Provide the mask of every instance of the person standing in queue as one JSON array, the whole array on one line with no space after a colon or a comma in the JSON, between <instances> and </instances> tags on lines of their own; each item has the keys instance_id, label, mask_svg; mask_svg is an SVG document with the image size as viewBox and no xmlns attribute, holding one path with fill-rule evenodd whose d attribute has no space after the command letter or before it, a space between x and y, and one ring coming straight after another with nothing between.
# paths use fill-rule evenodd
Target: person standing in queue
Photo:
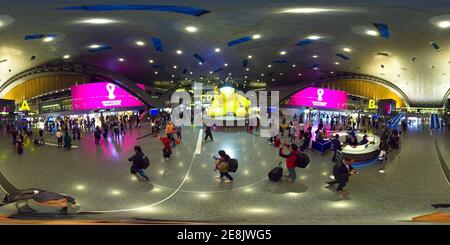
<instances>
[{"instance_id":1,"label":"person standing in queue","mask_svg":"<svg viewBox=\"0 0 450 245\"><path fill-rule=\"evenodd\" d=\"M214 170L216 171L218 170L220 174L220 176L216 176L216 179L222 180L224 176L228 178L229 179L225 180L225 183L229 183L233 181L234 180L231 175L230 175L228 170L229 166L228 163L230 159L230 156L223 150L218 151L219 157L220 158L214 157L215 161L215 166Z\"/></svg>"},{"instance_id":2,"label":"person standing in queue","mask_svg":"<svg viewBox=\"0 0 450 245\"><path fill-rule=\"evenodd\" d=\"M103 125L103 136L105 140L107 139L108 135L108 127L106 123L104 124Z\"/></svg>"},{"instance_id":3,"label":"person standing in queue","mask_svg":"<svg viewBox=\"0 0 450 245\"><path fill-rule=\"evenodd\" d=\"M66 131L64 135L64 149L66 150L70 150L72 146L72 138L70 136L68 131Z\"/></svg>"},{"instance_id":4,"label":"person standing in queue","mask_svg":"<svg viewBox=\"0 0 450 245\"><path fill-rule=\"evenodd\" d=\"M143 159L146 158L142 151L141 147L136 145L134 148L135 154L127 160L132 162L132 167L131 165L130 171L131 173L136 175L139 179L139 175L147 181L149 181L149 177L144 173L144 167L142 166L143 162Z\"/></svg>"},{"instance_id":5,"label":"person standing in queue","mask_svg":"<svg viewBox=\"0 0 450 245\"><path fill-rule=\"evenodd\" d=\"M332 142L333 149L334 153L332 159L333 162L336 162L337 151L342 151L342 148L341 143L339 139L339 134L336 134L334 137L333 141Z\"/></svg>"},{"instance_id":6,"label":"person standing in queue","mask_svg":"<svg viewBox=\"0 0 450 245\"><path fill-rule=\"evenodd\" d=\"M206 125L205 133L205 137L204 139L205 141L209 138L208 137L212 140L210 141L213 141L213 138L211 130L211 126Z\"/></svg>"},{"instance_id":7,"label":"person standing in queue","mask_svg":"<svg viewBox=\"0 0 450 245\"><path fill-rule=\"evenodd\" d=\"M23 150L24 138L22 134L22 133L19 132L16 137L16 142L17 152L20 156L21 155L23 154Z\"/></svg>"},{"instance_id":8,"label":"person standing in queue","mask_svg":"<svg viewBox=\"0 0 450 245\"><path fill-rule=\"evenodd\" d=\"M58 129L58 130L55 135L56 135L57 141L57 147L60 148L63 146L63 132L62 134L61 129Z\"/></svg>"},{"instance_id":9,"label":"person standing in queue","mask_svg":"<svg viewBox=\"0 0 450 245\"><path fill-rule=\"evenodd\" d=\"M338 184L336 191L342 194L347 194L347 192L343 190L349 180L349 176L352 175L359 173L352 167L353 160L347 157L345 157L341 162L336 164L333 168L333 170L334 180L326 183L328 184L327 188L332 186L336 184Z\"/></svg>"},{"instance_id":10,"label":"person standing in queue","mask_svg":"<svg viewBox=\"0 0 450 245\"><path fill-rule=\"evenodd\" d=\"M176 142L174 136L173 137L174 132L174 128L175 128L171 121L169 121L166 126L165 131L168 138L169 138L173 148L174 147L176 146Z\"/></svg>"},{"instance_id":11,"label":"person standing in queue","mask_svg":"<svg viewBox=\"0 0 450 245\"><path fill-rule=\"evenodd\" d=\"M286 167L288 170L288 175L285 177L289 177L289 181L291 182L295 182L296 178L296 172L295 168L297 167L296 165L296 161L300 153L298 150L298 146L295 144L291 144L290 149L290 154L284 154L283 149L283 144L280 145L279 156L286 159Z\"/></svg>"},{"instance_id":12,"label":"person standing in queue","mask_svg":"<svg viewBox=\"0 0 450 245\"><path fill-rule=\"evenodd\" d=\"M100 144L101 132L100 127L98 126L96 126L94 133L95 140L95 144Z\"/></svg>"},{"instance_id":13,"label":"person standing in queue","mask_svg":"<svg viewBox=\"0 0 450 245\"><path fill-rule=\"evenodd\" d=\"M304 141L302 147L302 151L304 151L308 149L309 147L312 135L312 128L310 125L304 134Z\"/></svg>"}]
</instances>

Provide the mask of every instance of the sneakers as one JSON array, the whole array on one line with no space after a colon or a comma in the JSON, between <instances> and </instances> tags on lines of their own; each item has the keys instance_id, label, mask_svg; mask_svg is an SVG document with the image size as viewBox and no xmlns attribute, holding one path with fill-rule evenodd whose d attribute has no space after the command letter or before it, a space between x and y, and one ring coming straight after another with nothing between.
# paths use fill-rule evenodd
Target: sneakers
<instances>
[{"instance_id":1,"label":"sneakers","mask_svg":"<svg viewBox=\"0 0 450 245\"><path fill-rule=\"evenodd\" d=\"M385 173L386 172L382 169L381 169L377 172L381 173Z\"/></svg>"},{"instance_id":2,"label":"sneakers","mask_svg":"<svg viewBox=\"0 0 450 245\"><path fill-rule=\"evenodd\" d=\"M224 178L220 176L216 176L215 179L222 179Z\"/></svg>"},{"instance_id":3,"label":"sneakers","mask_svg":"<svg viewBox=\"0 0 450 245\"><path fill-rule=\"evenodd\" d=\"M231 183L233 181L228 179L223 182L227 183Z\"/></svg>"},{"instance_id":4,"label":"sneakers","mask_svg":"<svg viewBox=\"0 0 450 245\"><path fill-rule=\"evenodd\" d=\"M339 193L343 195L349 194L347 193L349 192L342 190L340 191L336 191Z\"/></svg>"}]
</instances>

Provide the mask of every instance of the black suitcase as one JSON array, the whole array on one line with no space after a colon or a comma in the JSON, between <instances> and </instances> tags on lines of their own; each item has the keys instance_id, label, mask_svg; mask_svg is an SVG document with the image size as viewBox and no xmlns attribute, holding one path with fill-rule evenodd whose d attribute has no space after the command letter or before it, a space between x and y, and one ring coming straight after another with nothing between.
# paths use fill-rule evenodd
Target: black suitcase
<instances>
[{"instance_id":1,"label":"black suitcase","mask_svg":"<svg viewBox=\"0 0 450 245\"><path fill-rule=\"evenodd\" d=\"M23 147L19 147L17 150L18 154L21 155L23 154Z\"/></svg>"},{"instance_id":2,"label":"black suitcase","mask_svg":"<svg viewBox=\"0 0 450 245\"><path fill-rule=\"evenodd\" d=\"M270 180L276 182L281 179L283 172L283 168L281 166L281 161L278 166L272 169L268 174L269 181Z\"/></svg>"}]
</instances>

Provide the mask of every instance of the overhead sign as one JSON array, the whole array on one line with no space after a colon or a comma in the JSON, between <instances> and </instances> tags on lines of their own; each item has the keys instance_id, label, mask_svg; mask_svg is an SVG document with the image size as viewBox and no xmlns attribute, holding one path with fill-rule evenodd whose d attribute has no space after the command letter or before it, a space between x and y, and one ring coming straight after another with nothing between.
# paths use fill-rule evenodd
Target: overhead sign
<instances>
[{"instance_id":1,"label":"overhead sign","mask_svg":"<svg viewBox=\"0 0 450 245\"><path fill-rule=\"evenodd\" d=\"M27 100L23 100L23 101L19 109L19 111L30 111L30 108L28 103Z\"/></svg>"},{"instance_id":2,"label":"overhead sign","mask_svg":"<svg viewBox=\"0 0 450 245\"><path fill-rule=\"evenodd\" d=\"M137 107L145 106L139 99L138 99L131 95L126 91L118 86L114 84L106 82L99 83L95 83L85 84L75 86L71 86L72 104L72 109L76 111L85 110L109 109L114 108ZM142 84L138 84L136 85L142 89L146 87Z\"/></svg>"},{"instance_id":3,"label":"overhead sign","mask_svg":"<svg viewBox=\"0 0 450 245\"><path fill-rule=\"evenodd\" d=\"M314 107L318 108L341 109L347 109L347 97L348 93L346 92L338 91L329 89L310 87L305 89L298 92L291 96L290 100L289 105L296 106Z\"/></svg>"},{"instance_id":4,"label":"overhead sign","mask_svg":"<svg viewBox=\"0 0 450 245\"><path fill-rule=\"evenodd\" d=\"M369 103L368 108L371 109L377 109L378 107L376 101L371 99L370 101L369 99Z\"/></svg>"}]
</instances>

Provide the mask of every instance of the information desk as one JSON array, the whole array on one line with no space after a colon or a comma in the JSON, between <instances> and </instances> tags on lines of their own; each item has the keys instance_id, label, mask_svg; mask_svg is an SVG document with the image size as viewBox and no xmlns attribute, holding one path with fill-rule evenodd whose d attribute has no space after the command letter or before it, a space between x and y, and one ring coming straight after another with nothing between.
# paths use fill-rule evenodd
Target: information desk
<instances>
[{"instance_id":1,"label":"information desk","mask_svg":"<svg viewBox=\"0 0 450 245\"><path fill-rule=\"evenodd\" d=\"M367 140L368 138L369 143L365 145L359 145L355 146L345 145L345 143L341 151L344 157L349 157L353 159L358 162L373 159L378 156L380 152L379 147L380 143L380 139L377 135L367 134L368 135ZM348 134L347 132L340 132L336 133L333 133L333 136L337 134L339 135L339 139L341 143L344 143ZM361 133L357 133L356 136L359 143L365 134Z\"/></svg>"},{"instance_id":2,"label":"information desk","mask_svg":"<svg viewBox=\"0 0 450 245\"><path fill-rule=\"evenodd\" d=\"M313 141L312 144L312 148L322 153L322 154L331 149L331 141L329 140L323 140L321 141Z\"/></svg>"}]
</instances>

